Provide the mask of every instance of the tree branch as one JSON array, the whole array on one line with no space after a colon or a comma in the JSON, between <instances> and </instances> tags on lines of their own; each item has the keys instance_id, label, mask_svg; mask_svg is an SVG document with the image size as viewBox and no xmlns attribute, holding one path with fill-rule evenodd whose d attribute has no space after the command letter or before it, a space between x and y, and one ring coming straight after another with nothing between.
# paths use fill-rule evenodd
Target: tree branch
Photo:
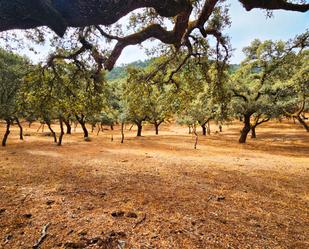
<instances>
[{"instance_id":1,"label":"tree branch","mask_svg":"<svg viewBox=\"0 0 309 249\"><path fill-rule=\"evenodd\" d=\"M269 10L279 10L279 9L283 10L296 11L301 12L305 12L309 10L309 4L296 4L289 2L286 0L239 0L243 5L246 10L249 11L255 8L257 8Z\"/></svg>"}]
</instances>

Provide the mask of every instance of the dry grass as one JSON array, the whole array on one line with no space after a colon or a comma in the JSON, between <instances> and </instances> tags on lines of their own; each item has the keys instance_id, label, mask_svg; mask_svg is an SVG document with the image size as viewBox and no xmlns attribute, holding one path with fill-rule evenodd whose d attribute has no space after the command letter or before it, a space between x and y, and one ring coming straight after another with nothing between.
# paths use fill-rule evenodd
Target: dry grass
<instances>
[{"instance_id":1,"label":"dry grass","mask_svg":"<svg viewBox=\"0 0 309 249\"><path fill-rule=\"evenodd\" d=\"M18 131L14 130L8 142L8 147L0 150L0 248L31 248L40 236L44 225L51 222L46 240L42 244L40 248L211 248L309 248L309 204L309 135L298 126L288 123L269 123L257 129L258 138L254 141L249 139L247 145L238 145L237 140L240 128L239 123L224 128L224 132L205 137L200 136L198 150L193 149L194 139L183 127L165 127L159 136L155 136L151 127L147 127L143 137L139 138L134 137L134 131L126 132L128 136L124 144L120 144L118 130L114 131L114 142L110 142L111 132L106 131L98 136L93 135L91 143L82 141L81 129L71 136L64 136L64 147L57 147L52 142L52 138L36 133L37 124L25 131L28 135L23 142L18 141ZM122 211L126 213L121 217L112 217L113 211ZM127 217L130 212L136 213L137 218ZM1 136L5 127L0 127ZM211 127L216 130L214 123Z\"/></svg>"}]
</instances>

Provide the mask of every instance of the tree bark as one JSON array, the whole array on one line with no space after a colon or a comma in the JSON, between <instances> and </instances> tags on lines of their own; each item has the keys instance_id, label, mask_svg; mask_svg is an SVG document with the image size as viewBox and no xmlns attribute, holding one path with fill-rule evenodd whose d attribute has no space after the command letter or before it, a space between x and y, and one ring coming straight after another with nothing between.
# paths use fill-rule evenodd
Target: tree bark
<instances>
[{"instance_id":1,"label":"tree bark","mask_svg":"<svg viewBox=\"0 0 309 249\"><path fill-rule=\"evenodd\" d=\"M60 131L60 133L58 143L57 145L60 146L62 145L62 141L64 134L63 119L61 116L59 119Z\"/></svg>"},{"instance_id":2,"label":"tree bark","mask_svg":"<svg viewBox=\"0 0 309 249\"><path fill-rule=\"evenodd\" d=\"M16 122L20 130L19 136L20 134L20 140L23 140L23 128L20 123L18 118L16 116L15 118Z\"/></svg>"},{"instance_id":3,"label":"tree bark","mask_svg":"<svg viewBox=\"0 0 309 249\"><path fill-rule=\"evenodd\" d=\"M202 128L202 132L203 136L206 136L206 132L207 128L206 130L206 124L202 124L201 126Z\"/></svg>"},{"instance_id":4,"label":"tree bark","mask_svg":"<svg viewBox=\"0 0 309 249\"><path fill-rule=\"evenodd\" d=\"M160 122L156 121L152 124L154 124L155 130L155 134L158 135L159 133L159 129L160 125L165 121L158 121Z\"/></svg>"},{"instance_id":5,"label":"tree bark","mask_svg":"<svg viewBox=\"0 0 309 249\"><path fill-rule=\"evenodd\" d=\"M82 27L94 25L110 25L116 22L121 18L125 16L132 11L140 8L153 7L161 16L172 17L185 10L188 9L188 1L184 0L137 0L133 1L129 0L123 0L119 1L111 0L91 0L93 1L83 0L76 1L68 0L65 1L61 0L46 1L48 0L28 0L24 1L16 0L0 0L0 31L3 31L13 29L25 29L34 28L42 26L48 26L60 36L62 36L67 27Z\"/></svg>"},{"instance_id":6,"label":"tree bark","mask_svg":"<svg viewBox=\"0 0 309 249\"><path fill-rule=\"evenodd\" d=\"M124 143L124 124L122 121L121 126L121 143Z\"/></svg>"},{"instance_id":7,"label":"tree bark","mask_svg":"<svg viewBox=\"0 0 309 249\"><path fill-rule=\"evenodd\" d=\"M207 134L210 135L211 134L210 123L211 122L207 122L208 126L207 124Z\"/></svg>"},{"instance_id":8,"label":"tree bark","mask_svg":"<svg viewBox=\"0 0 309 249\"><path fill-rule=\"evenodd\" d=\"M241 135L239 139L239 143L246 143L247 136L251 129L250 123L250 119L251 115L247 114L245 115L244 116L244 126L241 132Z\"/></svg>"},{"instance_id":9,"label":"tree bark","mask_svg":"<svg viewBox=\"0 0 309 249\"><path fill-rule=\"evenodd\" d=\"M96 126L95 124L91 124L91 133L93 133Z\"/></svg>"},{"instance_id":10,"label":"tree bark","mask_svg":"<svg viewBox=\"0 0 309 249\"><path fill-rule=\"evenodd\" d=\"M5 147L7 142L7 139L10 133L11 120L9 119L4 120L6 121L6 131L3 138L2 142L2 146Z\"/></svg>"},{"instance_id":11,"label":"tree bark","mask_svg":"<svg viewBox=\"0 0 309 249\"><path fill-rule=\"evenodd\" d=\"M193 133L195 136L195 140L194 149L197 149L198 139L198 135L196 131L196 125L194 125L193 128Z\"/></svg>"},{"instance_id":12,"label":"tree bark","mask_svg":"<svg viewBox=\"0 0 309 249\"><path fill-rule=\"evenodd\" d=\"M299 122L305 129L308 133L309 131L309 127L303 119L299 116L296 117L296 118Z\"/></svg>"},{"instance_id":13,"label":"tree bark","mask_svg":"<svg viewBox=\"0 0 309 249\"><path fill-rule=\"evenodd\" d=\"M84 133L84 138L88 138L89 136L89 134L85 123L83 115L80 119L77 114L76 117L76 118L81 126Z\"/></svg>"},{"instance_id":14,"label":"tree bark","mask_svg":"<svg viewBox=\"0 0 309 249\"><path fill-rule=\"evenodd\" d=\"M142 122L138 123L136 123L137 127L137 135L138 137L142 136Z\"/></svg>"},{"instance_id":15,"label":"tree bark","mask_svg":"<svg viewBox=\"0 0 309 249\"><path fill-rule=\"evenodd\" d=\"M62 36L67 27L81 27L97 25L111 25L134 10L142 8L154 8L159 15L166 17L173 17L191 7L190 1L184 0L123 0L119 1L111 0L91 0L93 1L81 0L77 1L71 0L55 0L51 1L45 0L0 0L0 31L15 29L25 29L34 28L42 26L48 26L60 36ZM269 0L265 1L257 0L239 0L243 5L247 11L256 8L271 10L281 9L285 10L305 12L309 9L309 4L303 3L295 3L283 0ZM204 20L210 14L206 12L203 16Z\"/></svg>"},{"instance_id":16,"label":"tree bark","mask_svg":"<svg viewBox=\"0 0 309 249\"><path fill-rule=\"evenodd\" d=\"M49 121L45 121L45 122L47 125L50 131L51 132L54 139L54 142L57 143L57 136L55 132L54 131L51 126L51 122L48 120Z\"/></svg>"},{"instance_id":17,"label":"tree bark","mask_svg":"<svg viewBox=\"0 0 309 249\"><path fill-rule=\"evenodd\" d=\"M254 139L256 138L256 126L252 126L251 129L251 138Z\"/></svg>"},{"instance_id":18,"label":"tree bark","mask_svg":"<svg viewBox=\"0 0 309 249\"><path fill-rule=\"evenodd\" d=\"M70 134L68 135L72 134L71 129L72 131L70 121L69 119L63 119L64 124L65 124L67 129L66 134Z\"/></svg>"},{"instance_id":19,"label":"tree bark","mask_svg":"<svg viewBox=\"0 0 309 249\"><path fill-rule=\"evenodd\" d=\"M89 135L85 122L81 122L80 124L83 130L84 134L84 138L88 138L89 136Z\"/></svg>"},{"instance_id":20,"label":"tree bark","mask_svg":"<svg viewBox=\"0 0 309 249\"><path fill-rule=\"evenodd\" d=\"M98 136L101 130L101 126L99 124L98 127L97 136Z\"/></svg>"}]
</instances>

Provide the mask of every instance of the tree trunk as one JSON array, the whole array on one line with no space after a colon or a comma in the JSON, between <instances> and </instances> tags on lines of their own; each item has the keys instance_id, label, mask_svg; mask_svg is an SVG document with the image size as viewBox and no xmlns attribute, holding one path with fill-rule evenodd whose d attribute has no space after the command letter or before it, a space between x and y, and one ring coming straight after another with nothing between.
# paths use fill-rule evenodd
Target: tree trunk
<instances>
[{"instance_id":1,"label":"tree trunk","mask_svg":"<svg viewBox=\"0 0 309 249\"><path fill-rule=\"evenodd\" d=\"M191 129L191 125L188 125L188 129L189 129L188 133L191 134L192 133Z\"/></svg>"},{"instance_id":2,"label":"tree trunk","mask_svg":"<svg viewBox=\"0 0 309 249\"><path fill-rule=\"evenodd\" d=\"M252 126L251 129L251 138L254 139L256 138L256 126Z\"/></svg>"},{"instance_id":3,"label":"tree trunk","mask_svg":"<svg viewBox=\"0 0 309 249\"><path fill-rule=\"evenodd\" d=\"M208 122L207 129L207 135L210 135L211 134L210 123L211 122Z\"/></svg>"},{"instance_id":4,"label":"tree trunk","mask_svg":"<svg viewBox=\"0 0 309 249\"><path fill-rule=\"evenodd\" d=\"M98 127L97 136L98 136L101 130L101 128L99 124Z\"/></svg>"},{"instance_id":5,"label":"tree trunk","mask_svg":"<svg viewBox=\"0 0 309 249\"><path fill-rule=\"evenodd\" d=\"M42 126L42 132L44 132L44 124L46 124L41 122L39 127L36 132L40 132L39 131L41 128Z\"/></svg>"},{"instance_id":6,"label":"tree trunk","mask_svg":"<svg viewBox=\"0 0 309 249\"><path fill-rule=\"evenodd\" d=\"M69 120L63 119L64 124L65 124L67 129L66 134L72 134L71 131L71 125Z\"/></svg>"},{"instance_id":7,"label":"tree trunk","mask_svg":"<svg viewBox=\"0 0 309 249\"><path fill-rule=\"evenodd\" d=\"M206 124L202 124L204 125L201 125L202 129L202 132L203 136L206 136Z\"/></svg>"},{"instance_id":8,"label":"tree trunk","mask_svg":"<svg viewBox=\"0 0 309 249\"><path fill-rule=\"evenodd\" d=\"M247 136L251 129L250 123L250 119L251 115L244 115L244 126L241 132L241 135L239 139L239 143L246 143Z\"/></svg>"},{"instance_id":9,"label":"tree trunk","mask_svg":"<svg viewBox=\"0 0 309 249\"><path fill-rule=\"evenodd\" d=\"M7 123L6 127L6 131L3 138L2 142L2 146L5 147L6 145L7 139L10 133L11 120L7 119L6 120L6 125Z\"/></svg>"},{"instance_id":10,"label":"tree trunk","mask_svg":"<svg viewBox=\"0 0 309 249\"><path fill-rule=\"evenodd\" d=\"M136 124L138 129L137 130L137 135L138 137L142 136L142 123L137 123L139 124Z\"/></svg>"},{"instance_id":11,"label":"tree trunk","mask_svg":"<svg viewBox=\"0 0 309 249\"><path fill-rule=\"evenodd\" d=\"M88 130L87 130L85 122L83 117L81 118L79 118L76 114L76 118L81 126L84 133L84 138L88 138L89 136Z\"/></svg>"},{"instance_id":12,"label":"tree trunk","mask_svg":"<svg viewBox=\"0 0 309 249\"><path fill-rule=\"evenodd\" d=\"M198 135L196 131L196 125L194 125L193 128L193 133L195 136L195 140L194 149L197 149L198 139Z\"/></svg>"},{"instance_id":13,"label":"tree trunk","mask_svg":"<svg viewBox=\"0 0 309 249\"><path fill-rule=\"evenodd\" d=\"M16 116L15 118L16 122L20 130L19 136L20 134L20 140L23 140L23 128L20 123L18 118Z\"/></svg>"},{"instance_id":14,"label":"tree trunk","mask_svg":"<svg viewBox=\"0 0 309 249\"><path fill-rule=\"evenodd\" d=\"M297 119L300 123L306 130L308 133L309 131L309 127L303 119L299 116L296 117Z\"/></svg>"},{"instance_id":15,"label":"tree trunk","mask_svg":"<svg viewBox=\"0 0 309 249\"><path fill-rule=\"evenodd\" d=\"M97 125L93 124L91 126L91 133L93 133L96 126Z\"/></svg>"},{"instance_id":16,"label":"tree trunk","mask_svg":"<svg viewBox=\"0 0 309 249\"><path fill-rule=\"evenodd\" d=\"M62 145L62 141L64 133L63 120L60 116L59 121L60 127L60 131L59 140L57 145L60 146Z\"/></svg>"},{"instance_id":17,"label":"tree trunk","mask_svg":"<svg viewBox=\"0 0 309 249\"><path fill-rule=\"evenodd\" d=\"M222 125L219 125L219 131L222 132L223 130L222 129Z\"/></svg>"},{"instance_id":18,"label":"tree trunk","mask_svg":"<svg viewBox=\"0 0 309 249\"><path fill-rule=\"evenodd\" d=\"M84 138L88 138L89 136L89 134L85 124L85 122L80 122L80 124L83 130L84 134Z\"/></svg>"},{"instance_id":19,"label":"tree trunk","mask_svg":"<svg viewBox=\"0 0 309 249\"><path fill-rule=\"evenodd\" d=\"M54 139L54 142L57 143L57 138L56 134L52 128L51 126L51 122L49 121L45 121L45 122L47 125L50 131L51 132Z\"/></svg>"},{"instance_id":20,"label":"tree trunk","mask_svg":"<svg viewBox=\"0 0 309 249\"><path fill-rule=\"evenodd\" d=\"M114 124L110 125L110 127L113 132L114 128L114 125L112 125Z\"/></svg>"},{"instance_id":21,"label":"tree trunk","mask_svg":"<svg viewBox=\"0 0 309 249\"><path fill-rule=\"evenodd\" d=\"M159 133L159 124L155 122L154 124L155 128L155 134L158 135Z\"/></svg>"},{"instance_id":22,"label":"tree trunk","mask_svg":"<svg viewBox=\"0 0 309 249\"><path fill-rule=\"evenodd\" d=\"M121 123L121 143L124 143L124 123Z\"/></svg>"},{"instance_id":23,"label":"tree trunk","mask_svg":"<svg viewBox=\"0 0 309 249\"><path fill-rule=\"evenodd\" d=\"M76 129L78 125L78 121L76 122L75 120L74 125L74 132L76 132Z\"/></svg>"}]
</instances>

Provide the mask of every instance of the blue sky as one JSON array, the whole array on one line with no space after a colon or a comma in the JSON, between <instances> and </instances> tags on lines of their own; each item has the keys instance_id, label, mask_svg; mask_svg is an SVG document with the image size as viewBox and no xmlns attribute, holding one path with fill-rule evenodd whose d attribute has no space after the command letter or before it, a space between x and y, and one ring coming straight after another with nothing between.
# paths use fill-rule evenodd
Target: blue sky
<instances>
[{"instance_id":1,"label":"blue sky","mask_svg":"<svg viewBox=\"0 0 309 249\"><path fill-rule=\"evenodd\" d=\"M309 29L309 12L305 13L301 13L288 11L274 11L274 16L271 18L266 18L266 13L262 10L253 10L249 12L246 11L237 0L228 0L227 3L231 5L230 10L230 14L232 22L231 28L227 30L227 33L231 38L232 47L236 49L231 60L232 63L238 63L243 59L242 48L250 44L250 42L256 38L263 40L269 39L276 40L280 39L285 40L292 38L308 29ZM117 64L127 63L141 59L142 60L147 58L142 49L132 46L125 49ZM151 43L147 42L144 46L151 46Z\"/></svg>"}]
</instances>

